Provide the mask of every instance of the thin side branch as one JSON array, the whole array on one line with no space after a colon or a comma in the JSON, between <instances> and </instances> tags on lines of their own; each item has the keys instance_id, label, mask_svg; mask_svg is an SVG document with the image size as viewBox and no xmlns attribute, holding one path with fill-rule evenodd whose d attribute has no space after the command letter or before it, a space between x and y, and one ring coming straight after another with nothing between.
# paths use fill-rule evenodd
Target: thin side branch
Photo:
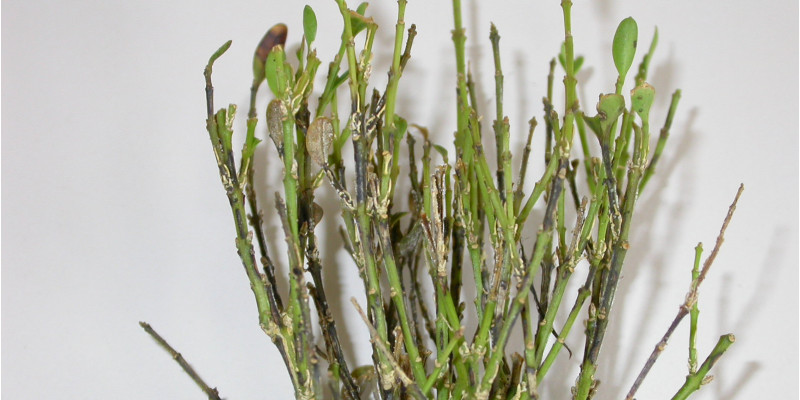
<instances>
[{"instance_id":1,"label":"thin side branch","mask_svg":"<svg viewBox=\"0 0 800 400\"><path fill-rule=\"evenodd\" d=\"M139 322L140 326L163 348L164 348L181 367L203 391L207 395L209 400L221 400L217 389L209 387L189 364L179 352L178 352L146 322Z\"/></svg>"}]
</instances>

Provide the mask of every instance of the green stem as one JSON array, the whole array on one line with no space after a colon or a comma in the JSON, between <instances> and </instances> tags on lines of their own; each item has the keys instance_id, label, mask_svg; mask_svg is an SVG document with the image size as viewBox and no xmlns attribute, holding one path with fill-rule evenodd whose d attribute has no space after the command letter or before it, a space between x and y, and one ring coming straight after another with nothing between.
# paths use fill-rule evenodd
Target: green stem
<instances>
[{"instance_id":1,"label":"green stem","mask_svg":"<svg viewBox=\"0 0 800 400\"><path fill-rule=\"evenodd\" d=\"M695 301L690 310L690 323L689 346L689 373L692 374L697 371L697 361L696 336L699 312L697 301ZM701 255L703 250L702 243L699 243L695 248L695 256L694 265L692 271L692 292L696 291L700 272L699 268Z\"/></svg>"},{"instance_id":2,"label":"green stem","mask_svg":"<svg viewBox=\"0 0 800 400\"><path fill-rule=\"evenodd\" d=\"M435 368L431 374L424 382L421 388L423 394L427 395L432 388L442 371L447 365L447 361L450 355L456 347L460 345L463 340L463 336L456 336L445 346L444 350L438 353L434 364Z\"/></svg>"},{"instance_id":3,"label":"green stem","mask_svg":"<svg viewBox=\"0 0 800 400\"><path fill-rule=\"evenodd\" d=\"M521 227L522 226L540 197L548 186L556 171L559 162L559 157L551 157L551 158L542 177L535 185L533 191L520 212L516 219L516 224ZM521 234L521 229L518 229L517 240Z\"/></svg>"},{"instance_id":4,"label":"green stem","mask_svg":"<svg viewBox=\"0 0 800 400\"><path fill-rule=\"evenodd\" d=\"M504 78L502 70L499 46L500 35L493 23L490 30L490 39L492 44L495 74L495 88L496 118L493 125L495 133L496 144L497 170L497 185L501 198L506 204L506 212L510 221L513 217L514 213L512 197L512 187L513 177L511 173L511 164L512 158L510 150L509 123L508 119L503 115L503 86Z\"/></svg>"},{"instance_id":5,"label":"green stem","mask_svg":"<svg viewBox=\"0 0 800 400\"><path fill-rule=\"evenodd\" d=\"M709 371L735 340L734 334L727 334L720 337L714 348L700 367L697 372L689 375L684 384L672 398L672 400L683 400L689 397L691 394L699 389L701 385L708 383L707 375Z\"/></svg>"},{"instance_id":6,"label":"green stem","mask_svg":"<svg viewBox=\"0 0 800 400\"><path fill-rule=\"evenodd\" d=\"M404 299L404 291L395 261L392 246L391 240L389 236L388 215L383 215L379 225L381 245L386 269L390 286L390 296L394 303L400 322L406 349L412 369L413 374L417 382L424 382L426 378L424 368L407 316L407 308Z\"/></svg>"},{"instance_id":7,"label":"green stem","mask_svg":"<svg viewBox=\"0 0 800 400\"><path fill-rule=\"evenodd\" d=\"M644 173L640 186L640 193L647 184L654 173L656 166L665 147L670 131L674 115L681 96L681 90L676 90L673 94L667 117L664 125L660 132L658 141L652 157Z\"/></svg>"},{"instance_id":8,"label":"green stem","mask_svg":"<svg viewBox=\"0 0 800 400\"><path fill-rule=\"evenodd\" d=\"M536 372L536 382L542 382L547 373L555 360L560 351L564 346L565 340L579 314L584 303L591 293L587 286L581 288L578 293L576 300L567 318L555 343L553 344L541 365Z\"/></svg>"},{"instance_id":9,"label":"green stem","mask_svg":"<svg viewBox=\"0 0 800 400\"><path fill-rule=\"evenodd\" d=\"M393 55L391 68L389 74L389 81L386 91L386 98L385 121L384 129L391 133L394 128L394 124L396 100L399 79L401 75L400 62L402 54L402 46L404 35L404 28L405 24L404 19L405 10L407 2L406 0L398 0L398 12L397 21L395 29L395 35ZM388 142L384 146L388 149Z\"/></svg>"},{"instance_id":10,"label":"green stem","mask_svg":"<svg viewBox=\"0 0 800 400\"><path fill-rule=\"evenodd\" d=\"M525 182L531 149L531 142L537 123L536 119L532 118L529 122L529 131L527 136L526 145L523 151L522 160L520 167L519 177L514 195L514 214L518 213L520 210L521 202L524 196L523 189Z\"/></svg>"},{"instance_id":11,"label":"green stem","mask_svg":"<svg viewBox=\"0 0 800 400\"><path fill-rule=\"evenodd\" d=\"M628 239L634 208L638 195L637 191L643 168L643 162L645 155L641 154L641 142L644 134L634 124L635 136L633 163L629 170L627 186L621 218L621 226L618 231L617 238L613 245L609 267L600 276L596 309L597 315L596 327L591 334L587 334L586 351L578 381L577 400L585 400L590 396L590 392L594 384L594 375L600 350L608 324L609 316L613 302L624 259L629 248Z\"/></svg>"},{"instance_id":12,"label":"green stem","mask_svg":"<svg viewBox=\"0 0 800 400\"><path fill-rule=\"evenodd\" d=\"M562 137L564 141L562 145L567 147L563 153L565 158L569 152L569 146L571 146L573 135L574 110L578 109L578 101L576 91L577 81L575 76L574 63L574 48L573 39L571 31L571 14L572 0L562 0L561 4L563 11L563 15L565 34L565 46L566 60L565 64L566 76L564 80L564 84L566 90L564 123Z\"/></svg>"},{"instance_id":13,"label":"green stem","mask_svg":"<svg viewBox=\"0 0 800 400\"><path fill-rule=\"evenodd\" d=\"M506 315L501 329L486 366L485 373L477 391L478 397L487 396L497 374L500 362L503 357L507 340L510 334L511 329L525 302L532 284L536 269L541 263L545 255L546 244L551 240L556 210L556 205L563 192L563 186L567 165L566 160L562 160L559 166L558 179L554 181L551 195L547 205L543 224L537 236L535 249L531 260L525 269L525 273L517 289L517 293L512 302L510 310Z\"/></svg>"},{"instance_id":14,"label":"green stem","mask_svg":"<svg viewBox=\"0 0 800 400\"><path fill-rule=\"evenodd\" d=\"M360 99L358 95L358 66L355 51L355 45L352 30L352 25L349 12L345 0L336 0L344 21L344 30L342 36L342 40L346 48L347 58L349 69L349 83L351 95L351 100L355 110L360 110L361 106Z\"/></svg>"},{"instance_id":15,"label":"green stem","mask_svg":"<svg viewBox=\"0 0 800 400\"><path fill-rule=\"evenodd\" d=\"M535 346L536 351L535 360L537 366L541 364L548 338L553 329L556 315L559 309L570 278L586 246L592 223L596 217L599 207L599 189L585 217L584 214L586 202L585 198L578 212L578 219L574 228L572 242L568 254L559 266L552 296L544 318L540 323L538 328ZM578 303L583 301L580 297L588 297L589 291L585 286L579 293L578 299L556 343L551 349L553 360L557 354L580 309ZM537 381L542 381L546 369L539 377L537 373ZM556 351L555 345L560 346Z\"/></svg>"}]
</instances>

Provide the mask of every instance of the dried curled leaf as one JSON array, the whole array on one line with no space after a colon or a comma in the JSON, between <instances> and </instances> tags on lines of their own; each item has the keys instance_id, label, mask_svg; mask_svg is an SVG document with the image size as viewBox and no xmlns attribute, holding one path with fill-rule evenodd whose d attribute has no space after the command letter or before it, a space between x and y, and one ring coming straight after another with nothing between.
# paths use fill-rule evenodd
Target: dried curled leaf
<instances>
[{"instance_id":1,"label":"dried curled leaf","mask_svg":"<svg viewBox=\"0 0 800 400\"><path fill-rule=\"evenodd\" d=\"M332 149L333 135L333 126L330 120L325 117L319 117L314 120L308 129L306 137L306 147L308 152L311 157L318 165L322 166L327 163L327 158Z\"/></svg>"},{"instance_id":2,"label":"dried curled leaf","mask_svg":"<svg viewBox=\"0 0 800 400\"><path fill-rule=\"evenodd\" d=\"M324 212L323 208L318 204L318 203L314 202L312 204L312 208L313 218L315 225L319 224L323 218Z\"/></svg>"},{"instance_id":3,"label":"dried curled leaf","mask_svg":"<svg viewBox=\"0 0 800 400\"><path fill-rule=\"evenodd\" d=\"M283 121L288 113L286 108L283 104L283 102L278 99L274 99L269 103L266 114L267 118L268 133L280 152L282 150L284 137L283 132Z\"/></svg>"}]
</instances>

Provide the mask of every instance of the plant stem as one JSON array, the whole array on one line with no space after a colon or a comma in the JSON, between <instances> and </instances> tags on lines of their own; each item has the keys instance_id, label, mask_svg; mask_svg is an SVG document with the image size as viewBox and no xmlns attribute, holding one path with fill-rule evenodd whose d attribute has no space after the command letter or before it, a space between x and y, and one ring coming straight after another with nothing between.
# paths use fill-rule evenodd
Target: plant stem
<instances>
[{"instance_id":1,"label":"plant stem","mask_svg":"<svg viewBox=\"0 0 800 400\"><path fill-rule=\"evenodd\" d=\"M563 183L566 172L566 163L562 161L559 167L558 179L553 182L553 190L546 209L544 222L537 236L535 248L531 261L525 269L525 273L521 282L518 287L516 296L511 304L511 308L505 318L501 330L486 366L485 373L476 393L477 397L485 399L496 376L500 361L504 354L505 345L513 325L527 297L537 267L543 261L545 250L545 244L551 240L555 214L555 207L563 188Z\"/></svg>"},{"instance_id":2,"label":"plant stem","mask_svg":"<svg viewBox=\"0 0 800 400\"><path fill-rule=\"evenodd\" d=\"M663 151L667 141L676 109L681 96L681 90L676 90L673 94L667 117L664 125L660 132L659 137L653 156L646 169L640 185L640 192L642 191L654 173L657 164Z\"/></svg>"},{"instance_id":3,"label":"plant stem","mask_svg":"<svg viewBox=\"0 0 800 400\"><path fill-rule=\"evenodd\" d=\"M424 382L426 378L424 368L407 316L407 308L404 299L404 292L393 254L391 240L389 236L388 215L380 216L381 220L378 227L382 252L384 256L384 265L386 269L390 286L390 296L395 306L400 322L406 349L412 369L413 374L417 382Z\"/></svg>"},{"instance_id":4,"label":"plant stem","mask_svg":"<svg viewBox=\"0 0 800 400\"><path fill-rule=\"evenodd\" d=\"M351 297L351 302L354 306L371 333L372 338L376 345L384 355L392 366L392 375L397 376L398 380L404 384L409 389L408 394L418 400L424 400L425 397L418 385L405 374L400 366L393 357L386 342L380 338L376 329L369 321L367 316L357 302L356 299Z\"/></svg>"},{"instance_id":5,"label":"plant stem","mask_svg":"<svg viewBox=\"0 0 800 400\"><path fill-rule=\"evenodd\" d=\"M683 400L700 388L700 386L709 382L712 377L707 375L710 370L713 366L725 352L731 344L736 340L733 334L727 334L720 337L714 348L700 367L698 371L688 376L684 384L672 398L672 400Z\"/></svg>"},{"instance_id":6,"label":"plant stem","mask_svg":"<svg viewBox=\"0 0 800 400\"><path fill-rule=\"evenodd\" d=\"M496 144L497 170L497 187L502 200L506 203L506 208L509 220L513 218L512 186L513 178L511 172L511 160L509 130L509 122L503 113L503 86L504 78L502 70L499 46L500 37L495 25L491 23L490 36L490 40L492 44L495 73L495 88L496 118L493 125L495 133Z\"/></svg>"},{"instance_id":7,"label":"plant stem","mask_svg":"<svg viewBox=\"0 0 800 400\"><path fill-rule=\"evenodd\" d=\"M690 323L689 346L689 373L692 374L697 371L697 361L696 338L697 328L699 313L698 303L696 300L690 309ZM699 266L703 248L702 247L702 243L699 243L695 248L695 256L694 265L692 271L692 291L697 291L696 284L698 283L699 275Z\"/></svg>"},{"instance_id":8,"label":"plant stem","mask_svg":"<svg viewBox=\"0 0 800 400\"><path fill-rule=\"evenodd\" d=\"M398 0L398 13L396 27L392 62L389 74L389 81L386 91L386 100L385 123L384 128L388 133L392 133L394 128L394 124L396 100L398 85L401 74L400 64L405 22L404 17L407 0ZM384 146L388 147L388 142Z\"/></svg>"},{"instance_id":9,"label":"plant stem","mask_svg":"<svg viewBox=\"0 0 800 400\"><path fill-rule=\"evenodd\" d=\"M171 355L173 359L177 362L187 375L189 375L192 379L201 389L208 396L209 400L221 400L217 389L209 387L179 352L178 352L146 322L139 322L140 326L163 348Z\"/></svg>"}]
</instances>

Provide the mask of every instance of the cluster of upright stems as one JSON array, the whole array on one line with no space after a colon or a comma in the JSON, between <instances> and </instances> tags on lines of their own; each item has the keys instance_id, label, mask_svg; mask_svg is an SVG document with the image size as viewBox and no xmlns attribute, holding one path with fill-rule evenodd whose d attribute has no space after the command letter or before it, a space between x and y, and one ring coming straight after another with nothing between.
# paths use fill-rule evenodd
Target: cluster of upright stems
<instances>
[{"instance_id":1,"label":"cluster of upright stems","mask_svg":"<svg viewBox=\"0 0 800 400\"><path fill-rule=\"evenodd\" d=\"M457 121L453 154L430 142L424 128L411 126L395 112L399 81L410 57L416 27L405 28L406 0L399 0L392 60L385 89L368 91L377 26L366 13L366 3L351 11L344 0L336 0L343 22L342 41L318 100L312 99L319 60L313 47L317 27L315 13L306 5L303 37L295 63L289 63L284 48L288 29L280 23L270 30L256 49L246 138L237 166L232 145L235 105L214 111L211 72L214 61L228 49L229 41L212 56L205 71L208 108L207 128L235 222L237 248L256 299L260 325L281 352L298 399L431 399L535 399L557 356L565 357L565 341L579 318L584 321L585 342L572 398L591 399L597 388L596 371L625 257L637 199L652 175L667 140L680 93L676 91L651 153L650 109L656 92L646 80L657 34L631 82L625 81L636 51L637 25L631 17L622 21L614 37L612 58L619 74L612 93L601 95L595 111L584 110L578 102L576 76L583 59L574 55L570 0L562 0L565 39L558 59L564 73L565 102L561 116L552 103L557 61L551 61L544 107L544 171L528 194L524 189L536 119L530 120L527 145L521 155L511 153L508 117L503 114L503 84L498 31L492 26L490 38L494 55L496 116L493 125L496 163L487 161L474 83L467 69L460 0L453 0ZM370 330L373 365L355 368L346 361L321 279L325 268L349 268L358 269L366 295L365 312L356 304ZM270 200L256 198L253 184L258 129L267 131L284 166L282 192L276 192L274 202L288 246L287 278L275 277L275 258L269 257L261 210ZM339 199L344 247L353 260L351 265L322 264L315 230L323 210L313 199L321 185L331 188ZM274 98L266 109L266 124L257 125L256 95L265 80ZM699 250L692 290L681 310L691 313L693 333L696 326L696 288L700 281ZM695 391L709 370L697 367L696 357L683 396ZM524 348L512 349L506 346L513 329L521 330ZM404 141L409 161L409 175L400 177L399 164ZM523 226L534 223L539 228L532 240L523 239ZM566 289L574 275L583 282L574 297ZM350 109L339 110L337 96L349 93ZM343 147L352 143L354 160L343 160ZM396 193L398 180L408 179L409 192ZM528 220L536 207L544 211L541 221ZM465 331L467 317L477 320L475 331ZM444 163L432 166L431 151L438 152ZM288 297L281 297L277 286L288 281ZM465 285L474 285L475 298L465 298ZM558 311L570 307L566 320L557 321ZM521 156L519 172L512 171L512 159ZM318 315L319 328L312 324L312 311Z\"/></svg>"}]
</instances>

